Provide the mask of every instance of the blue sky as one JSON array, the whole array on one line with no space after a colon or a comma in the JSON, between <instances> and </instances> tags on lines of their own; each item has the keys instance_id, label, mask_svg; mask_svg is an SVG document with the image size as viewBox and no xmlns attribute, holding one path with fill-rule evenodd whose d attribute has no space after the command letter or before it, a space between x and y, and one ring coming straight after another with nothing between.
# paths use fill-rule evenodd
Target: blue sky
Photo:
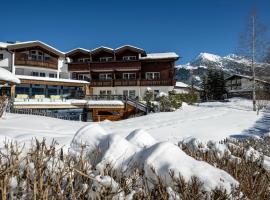
<instances>
[{"instance_id":1,"label":"blue sky","mask_svg":"<svg viewBox=\"0 0 270 200\"><path fill-rule=\"evenodd\" d=\"M0 41L15 41L40 40L48 43L63 51L67 51L76 47L81 47L90 49L103 45L115 48L124 44L131 44L143 48L148 52L157 52L174 51L183 57L178 63L184 63L192 59L200 52L208 52L223 55L234 53L237 47L239 35L244 29L248 15L255 5L261 19L266 25L270 27L270 0L153 0L139 0L135 1L119 0L109 1L63 0L48 0L44 1L30 0L13 0L1 2L1 22Z\"/></svg>"}]
</instances>

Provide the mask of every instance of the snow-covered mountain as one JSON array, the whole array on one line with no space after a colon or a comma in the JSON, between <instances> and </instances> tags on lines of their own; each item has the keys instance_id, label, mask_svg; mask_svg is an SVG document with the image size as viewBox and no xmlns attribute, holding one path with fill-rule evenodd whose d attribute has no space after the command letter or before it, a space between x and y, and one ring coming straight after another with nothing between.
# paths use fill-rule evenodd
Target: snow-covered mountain
<instances>
[{"instance_id":1,"label":"snow-covered mountain","mask_svg":"<svg viewBox=\"0 0 270 200\"><path fill-rule=\"evenodd\" d=\"M195 84L199 84L203 76L206 72L208 67L216 67L220 68L225 72L225 76L228 76L232 74L236 74L251 75L251 61L243 57L233 54L228 55L223 57L216 55L208 53L200 53L197 57L190 62L186 64L177 66L176 75L177 80L188 83L190 83L191 79L191 75L193 72L195 79ZM257 75L267 79L270 75L270 67L265 64L259 64L256 69Z\"/></svg>"}]
</instances>

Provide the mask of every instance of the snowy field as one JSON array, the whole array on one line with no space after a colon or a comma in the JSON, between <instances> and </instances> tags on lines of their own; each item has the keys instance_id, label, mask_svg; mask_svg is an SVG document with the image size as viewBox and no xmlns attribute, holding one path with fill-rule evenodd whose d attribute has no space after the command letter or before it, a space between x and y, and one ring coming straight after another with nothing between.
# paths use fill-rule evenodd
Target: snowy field
<instances>
[{"instance_id":1,"label":"snowy field","mask_svg":"<svg viewBox=\"0 0 270 200\"><path fill-rule=\"evenodd\" d=\"M240 99L232 99L230 102L224 103L217 102L203 103L197 106L189 106L184 104L182 108L174 112L150 114L146 116L139 117L116 122L107 121L99 123L91 123L68 121L38 116L21 115L13 114L7 114L4 118L0 120L0 139L14 139L25 142L34 137L39 138L45 137L49 141L55 138L60 144L68 146L74 135L80 128L89 124L98 124L105 129L107 133L111 133L120 135L124 137L136 129L142 129L147 132L158 141L168 141L176 143L180 140L190 137L194 137L202 141L214 140L218 141L232 135L237 137L248 134L257 135L262 135L269 131L270 125L269 113L265 112L258 115L252 111L251 105L251 101Z\"/></svg>"},{"instance_id":2,"label":"snowy field","mask_svg":"<svg viewBox=\"0 0 270 200\"><path fill-rule=\"evenodd\" d=\"M70 154L77 158L80 158L82 143L86 147L84 150L89 160L94 160L96 156L95 152L98 148L100 155L99 161L95 167L97 171L96 173L89 175L100 183L99 176L105 171L108 165L112 165L114 170L119 173L124 172L128 175L135 173L135 168L130 167L135 165L144 170L146 179L154 179L156 174L170 190L173 180L170 177L169 172L176 174L181 174L186 182L190 182L195 175L203 184L203 191L211 191L217 188L221 188L226 189L226 192L230 193L231 189L238 186L239 182L226 172L203 161L199 161L188 155L176 145L180 140L184 140L187 144L196 146L198 141L189 138L194 138L206 142L210 140L215 140L207 143L204 150L216 149L221 157L228 151L228 146L213 141L218 141L230 136L237 137L243 137L248 135L257 136L269 133L270 121L270 116L268 111L266 110L258 115L251 108L252 104L250 100L236 99L231 99L230 102L223 103L219 102L203 103L196 106L189 106L184 104L182 108L174 112L150 114L146 116L115 122L88 123L69 121L37 116L11 114L7 114L4 118L0 120L0 140L16 140L28 144L32 138L46 138L49 143L54 139ZM264 162L265 169L269 169L269 156ZM109 182L103 184L108 184L112 182L111 177L109 177ZM153 174L153 169L155 169L155 174ZM152 180L156 182L159 180Z\"/></svg>"}]
</instances>

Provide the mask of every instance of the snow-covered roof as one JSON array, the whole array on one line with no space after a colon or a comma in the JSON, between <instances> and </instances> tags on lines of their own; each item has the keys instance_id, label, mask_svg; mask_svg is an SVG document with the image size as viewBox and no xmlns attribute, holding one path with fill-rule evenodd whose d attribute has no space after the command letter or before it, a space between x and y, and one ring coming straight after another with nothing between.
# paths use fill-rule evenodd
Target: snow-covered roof
<instances>
[{"instance_id":1,"label":"snow-covered roof","mask_svg":"<svg viewBox=\"0 0 270 200\"><path fill-rule=\"evenodd\" d=\"M64 79L58 78L60 79L55 78L43 77L27 76L23 75L16 75L16 77L20 79L33 80L47 81L56 82L61 82L72 83L76 83L89 84L89 82L81 80Z\"/></svg>"},{"instance_id":2,"label":"snow-covered roof","mask_svg":"<svg viewBox=\"0 0 270 200\"><path fill-rule=\"evenodd\" d=\"M152 53L148 54L144 57L139 58L142 60L151 59L178 59L179 57L176 53L172 52L169 52L165 53Z\"/></svg>"},{"instance_id":3,"label":"snow-covered roof","mask_svg":"<svg viewBox=\"0 0 270 200\"><path fill-rule=\"evenodd\" d=\"M8 45L10 45L10 43L0 42L0 48L7 48Z\"/></svg>"},{"instance_id":4,"label":"snow-covered roof","mask_svg":"<svg viewBox=\"0 0 270 200\"><path fill-rule=\"evenodd\" d=\"M17 42L13 44L9 44L8 43L7 48L11 50L21 48L23 48L35 46L40 46L56 54L56 55L63 56L64 56L64 52L61 51L41 41L37 40L35 41L18 42Z\"/></svg>"},{"instance_id":5,"label":"snow-covered roof","mask_svg":"<svg viewBox=\"0 0 270 200\"><path fill-rule=\"evenodd\" d=\"M236 77L240 77L245 78L250 80L254 77L246 75L244 75L236 74L234 74L230 76L225 79L226 80L228 80L236 76ZM266 81L261 79L255 78L256 81L263 82L269 84L270 84L270 82Z\"/></svg>"},{"instance_id":6,"label":"snow-covered roof","mask_svg":"<svg viewBox=\"0 0 270 200\"><path fill-rule=\"evenodd\" d=\"M88 54L90 53L90 50L82 48L78 47L80 48L76 48L69 51L65 53L66 56L71 55L74 53L78 52L82 52Z\"/></svg>"},{"instance_id":7,"label":"snow-covered roof","mask_svg":"<svg viewBox=\"0 0 270 200\"><path fill-rule=\"evenodd\" d=\"M175 86L178 87L187 88L191 87L191 86L182 82L176 82Z\"/></svg>"},{"instance_id":8,"label":"snow-covered roof","mask_svg":"<svg viewBox=\"0 0 270 200\"><path fill-rule=\"evenodd\" d=\"M0 81L11 82L13 83L20 84L20 80L13 74L9 71L5 69L0 67Z\"/></svg>"},{"instance_id":9,"label":"snow-covered roof","mask_svg":"<svg viewBox=\"0 0 270 200\"><path fill-rule=\"evenodd\" d=\"M114 49L107 47L103 46L99 46L101 47L98 47L94 49L91 50L92 53L98 52L103 50L111 52L114 52Z\"/></svg>"},{"instance_id":10,"label":"snow-covered roof","mask_svg":"<svg viewBox=\"0 0 270 200\"><path fill-rule=\"evenodd\" d=\"M137 47L136 46L128 45L125 45L121 46L115 49L115 51L116 53L126 49L131 49L131 50L139 52L145 54L145 50Z\"/></svg>"}]
</instances>

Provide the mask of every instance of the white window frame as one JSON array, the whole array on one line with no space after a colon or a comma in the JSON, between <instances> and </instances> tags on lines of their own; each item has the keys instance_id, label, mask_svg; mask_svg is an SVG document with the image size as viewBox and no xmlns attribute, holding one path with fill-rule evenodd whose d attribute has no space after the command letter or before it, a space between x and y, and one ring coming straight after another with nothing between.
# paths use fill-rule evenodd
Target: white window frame
<instances>
[{"instance_id":1,"label":"white window frame","mask_svg":"<svg viewBox=\"0 0 270 200\"><path fill-rule=\"evenodd\" d=\"M100 57L99 60L101 62L106 62L114 60L113 59L113 57Z\"/></svg>"},{"instance_id":2,"label":"white window frame","mask_svg":"<svg viewBox=\"0 0 270 200\"><path fill-rule=\"evenodd\" d=\"M39 76L39 72L31 72L32 76L38 77Z\"/></svg>"},{"instance_id":3,"label":"white window frame","mask_svg":"<svg viewBox=\"0 0 270 200\"><path fill-rule=\"evenodd\" d=\"M100 95L111 95L112 93L112 91L110 90L100 90ZM103 93L105 94L102 94Z\"/></svg>"},{"instance_id":4,"label":"white window frame","mask_svg":"<svg viewBox=\"0 0 270 200\"><path fill-rule=\"evenodd\" d=\"M159 80L160 78L160 72L146 72L145 75L146 80Z\"/></svg>"},{"instance_id":5,"label":"white window frame","mask_svg":"<svg viewBox=\"0 0 270 200\"><path fill-rule=\"evenodd\" d=\"M40 77L46 77L46 73L44 72L40 72L39 75ZM44 74L44 76L41 76L42 75Z\"/></svg>"},{"instance_id":6,"label":"white window frame","mask_svg":"<svg viewBox=\"0 0 270 200\"><path fill-rule=\"evenodd\" d=\"M123 95L126 96L135 98L136 96L136 90L123 90ZM133 94L132 95L132 93L133 93Z\"/></svg>"},{"instance_id":7,"label":"white window frame","mask_svg":"<svg viewBox=\"0 0 270 200\"><path fill-rule=\"evenodd\" d=\"M56 78L57 76L57 74L53 73L49 73L49 78Z\"/></svg>"},{"instance_id":8,"label":"white window frame","mask_svg":"<svg viewBox=\"0 0 270 200\"><path fill-rule=\"evenodd\" d=\"M136 73L123 73L122 75L122 79L125 80L136 80ZM133 78L131 78L131 75L135 75L135 77ZM127 77L124 76L127 75Z\"/></svg>"},{"instance_id":9,"label":"white window frame","mask_svg":"<svg viewBox=\"0 0 270 200\"><path fill-rule=\"evenodd\" d=\"M99 80L112 80L112 73L100 73L99 76ZM103 78L101 77L104 76Z\"/></svg>"},{"instance_id":10,"label":"white window frame","mask_svg":"<svg viewBox=\"0 0 270 200\"><path fill-rule=\"evenodd\" d=\"M124 61L137 60L137 57L135 56L123 56L123 58L122 58Z\"/></svg>"}]
</instances>

